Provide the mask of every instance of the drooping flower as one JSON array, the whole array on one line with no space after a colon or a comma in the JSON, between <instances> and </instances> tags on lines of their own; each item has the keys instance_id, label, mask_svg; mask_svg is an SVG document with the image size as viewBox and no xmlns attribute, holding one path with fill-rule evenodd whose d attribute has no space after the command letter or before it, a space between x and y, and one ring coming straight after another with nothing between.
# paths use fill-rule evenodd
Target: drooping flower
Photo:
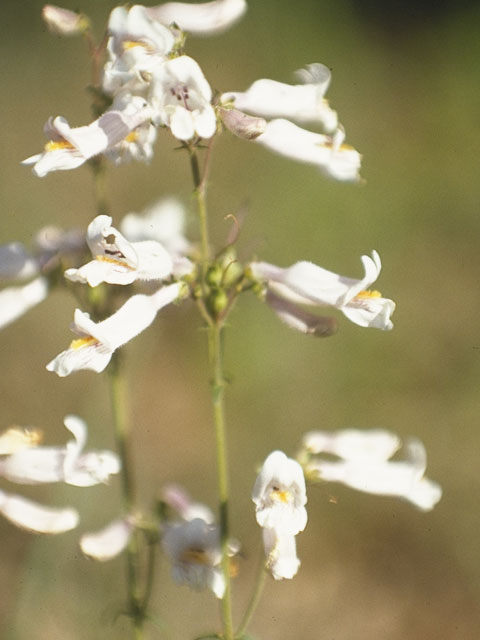
<instances>
[{"instance_id":1,"label":"drooping flower","mask_svg":"<svg viewBox=\"0 0 480 640\"><path fill-rule=\"evenodd\" d=\"M123 105L123 109L112 109L107 111L96 120L88 125L75 128L70 127L66 119L59 116L48 120L44 128L44 132L49 141L42 153L30 157L23 161L23 165L33 165L33 173L39 177L43 177L52 171L73 169L79 167L92 157L110 150L123 141L142 124L150 121L152 115L151 110L143 98L135 98L133 105Z\"/></svg>"},{"instance_id":2,"label":"drooping flower","mask_svg":"<svg viewBox=\"0 0 480 640\"><path fill-rule=\"evenodd\" d=\"M102 562L112 559L120 554L127 546L135 527L133 519L129 516L116 519L100 530L92 533L87 533L82 535L80 541L80 547L84 555L94 560Z\"/></svg>"},{"instance_id":3,"label":"drooping flower","mask_svg":"<svg viewBox=\"0 0 480 640\"><path fill-rule=\"evenodd\" d=\"M221 554L219 528L215 525L210 524L201 518L190 520L167 525L162 541L162 547L171 560L172 564L172 577L178 584L187 584L194 589L210 588L217 598L222 598L225 590L225 581L220 567L221 559Z\"/></svg>"},{"instance_id":4,"label":"drooping flower","mask_svg":"<svg viewBox=\"0 0 480 640\"><path fill-rule=\"evenodd\" d=\"M213 0L209 2L196 4L177 2L169 2L153 7L147 8L146 11L149 16L165 24L176 24L184 31L197 35L212 35L221 33L238 21L245 12L247 8L246 0Z\"/></svg>"},{"instance_id":5,"label":"drooping flower","mask_svg":"<svg viewBox=\"0 0 480 640\"><path fill-rule=\"evenodd\" d=\"M105 215L99 215L92 221L88 227L86 240L94 259L90 262L77 269L72 268L65 271L65 277L73 281L87 283L93 287L103 282L114 284L126 285L138 280L163 280L172 274L173 263L169 254L160 243L152 240L130 243L112 224L112 218Z\"/></svg>"},{"instance_id":6,"label":"drooping flower","mask_svg":"<svg viewBox=\"0 0 480 640\"><path fill-rule=\"evenodd\" d=\"M263 541L266 558L266 568L269 569L275 580L286 579L292 579L296 574L300 565L300 561L297 556L295 536L281 533L274 529L263 528Z\"/></svg>"},{"instance_id":7,"label":"drooping flower","mask_svg":"<svg viewBox=\"0 0 480 640\"><path fill-rule=\"evenodd\" d=\"M232 101L236 108L247 113L269 119L276 118L284 118L301 123L313 123L322 125L326 132L334 132L338 126L337 114L329 106L324 96L330 83L331 77L330 70L324 65L320 63L313 63L295 73L303 83L295 85L291 85L268 79L261 79L256 81L244 92L231 92L221 95L221 102L225 104Z\"/></svg>"},{"instance_id":8,"label":"drooping flower","mask_svg":"<svg viewBox=\"0 0 480 640\"><path fill-rule=\"evenodd\" d=\"M47 507L21 496L0 491L0 513L13 524L34 533L45 534L57 534L66 532L76 527L79 521L79 514L74 508L61 508Z\"/></svg>"},{"instance_id":9,"label":"drooping flower","mask_svg":"<svg viewBox=\"0 0 480 640\"><path fill-rule=\"evenodd\" d=\"M363 255L361 259L365 270L365 276L359 280L341 276L309 262L299 262L287 268L281 268L268 263L256 262L250 264L250 270L254 278L266 284L268 290L294 304L312 305L321 307L330 306L337 308L350 320L360 326L390 330L393 326L390 317L396 306L392 300L383 298L379 292L367 289L376 281L381 269L381 263L378 253L374 251L371 257Z\"/></svg>"},{"instance_id":10,"label":"drooping flower","mask_svg":"<svg viewBox=\"0 0 480 640\"><path fill-rule=\"evenodd\" d=\"M32 446L19 449L0 459L0 475L12 482L23 484L38 484L62 482L79 487L86 487L107 482L110 475L120 473L120 463L117 455L110 451L91 451L83 453L87 435L87 426L80 418L70 415L65 418L64 423L67 428L75 437L63 446L52 447L40 446Z\"/></svg>"},{"instance_id":11,"label":"drooping flower","mask_svg":"<svg viewBox=\"0 0 480 640\"><path fill-rule=\"evenodd\" d=\"M302 468L298 462L289 458L282 451L274 451L267 457L257 478L252 493L252 499L256 506L256 518L259 525L264 528L274 530L280 535L294 536L305 528L307 521L307 514L305 506L307 501L304 476Z\"/></svg>"},{"instance_id":12,"label":"drooping flower","mask_svg":"<svg viewBox=\"0 0 480 640\"><path fill-rule=\"evenodd\" d=\"M156 120L171 129L173 135L180 140L187 141L197 136L201 138L209 138L213 136L216 130L216 119L214 110L211 104L212 94L211 89L198 63L188 56L183 55L165 62L153 71L151 85L150 101L156 113Z\"/></svg>"},{"instance_id":13,"label":"drooping flower","mask_svg":"<svg viewBox=\"0 0 480 640\"><path fill-rule=\"evenodd\" d=\"M337 180L355 182L360 180L359 174L361 162L361 155L351 146L344 144L345 132L340 126L332 136L314 132L304 129L285 119L279 118L268 122L264 133L255 138L254 142L258 143L272 151L291 159L304 163L315 165L326 175Z\"/></svg>"},{"instance_id":14,"label":"drooping flower","mask_svg":"<svg viewBox=\"0 0 480 640\"><path fill-rule=\"evenodd\" d=\"M331 482L339 482L357 490L378 495L392 496L405 499L424 511L431 510L441 498L442 490L438 484L425 477L426 465L426 453L424 445L416 438L410 438L405 444L406 458L402 460L390 460L402 443L398 437L383 430L364 431L349 429L344 431L332 432L311 432L305 435L303 441L303 451L306 455L305 470L309 477ZM325 453L338 456L338 460L327 459L321 456Z\"/></svg>"},{"instance_id":15,"label":"drooping flower","mask_svg":"<svg viewBox=\"0 0 480 640\"><path fill-rule=\"evenodd\" d=\"M89 314L76 309L72 329L79 337L71 343L70 347L61 353L47 365L47 370L56 372L61 378L81 369L90 369L97 372L103 371L108 364L115 350L129 341L140 333L152 323L160 309L173 302L183 294L183 283L175 283L162 288L152 295L139 294L129 298L119 310L103 321L96 323L91 319Z\"/></svg>"}]
</instances>

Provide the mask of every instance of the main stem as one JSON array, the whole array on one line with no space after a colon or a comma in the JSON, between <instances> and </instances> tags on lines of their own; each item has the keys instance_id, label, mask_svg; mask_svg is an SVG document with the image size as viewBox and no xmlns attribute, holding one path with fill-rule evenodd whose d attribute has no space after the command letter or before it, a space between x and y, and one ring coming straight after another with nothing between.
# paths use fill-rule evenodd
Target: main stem
<instances>
[{"instance_id":1,"label":"main stem","mask_svg":"<svg viewBox=\"0 0 480 640\"><path fill-rule=\"evenodd\" d=\"M223 328L222 322L207 313L205 318L208 326L208 336L209 358L212 374L212 399L216 446L217 480L218 485L220 540L221 548L221 568L225 583L225 590L221 603L224 640L234 640L232 613L230 569L230 564L228 551L229 531L228 503L229 497L228 468L226 437L226 427L224 401L225 381L223 370L222 332ZM201 175L196 148L189 147L191 167L194 186L194 195L197 202L201 239L201 289L204 297L203 304L208 291L206 276L210 260L206 199L206 188L212 141L210 141L207 154L207 158L203 176Z\"/></svg>"},{"instance_id":2,"label":"main stem","mask_svg":"<svg viewBox=\"0 0 480 640\"><path fill-rule=\"evenodd\" d=\"M108 369L111 395L112 412L116 442L122 465L121 479L122 483L122 494L124 509L127 514L132 513L135 507L135 493L133 475L130 458L129 441L130 431L126 403L127 393L125 381L121 368L120 356L118 352L113 355L111 363ZM127 550L127 567L128 613L133 618L135 640L144 640L143 625L145 617L145 611L141 603L140 578L140 553L138 535L136 530L130 540Z\"/></svg>"}]
</instances>

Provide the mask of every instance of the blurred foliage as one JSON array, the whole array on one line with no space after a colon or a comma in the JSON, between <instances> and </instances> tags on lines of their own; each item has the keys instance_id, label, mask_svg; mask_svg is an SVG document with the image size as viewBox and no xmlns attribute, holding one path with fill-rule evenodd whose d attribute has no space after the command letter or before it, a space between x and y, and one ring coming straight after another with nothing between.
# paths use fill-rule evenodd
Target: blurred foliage
<instances>
[{"instance_id":1,"label":"blurred foliage","mask_svg":"<svg viewBox=\"0 0 480 640\"><path fill-rule=\"evenodd\" d=\"M297 0L251 0L249 13L237 27L220 37L188 40L188 52L199 61L214 89L241 90L261 76L288 82L294 70L316 60L331 66L334 76L328 97L347 130L347 140L364 154L364 187L327 182L311 167L297 165L227 134L216 144L209 198L215 242L220 243L230 228L223 218L245 206L249 209L238 247L243 259L253 255L283 265L305 258L338 272L360 276L359 256L377 248L385 264L377 286L397 303L394 331L388 334L360 328L341 318L338 336L318 341L291 332L254 298L245 295L232 316L226 344L231 385L228 392L234 531L244 547L237 592L237 614L244 609L257 561L259 538L250 497L256 467L274 447L293 454L303 432L317 428L384 427L405 436L416 433L425 443L429 457L428 476L442 484L445 496L432 514L419 514L409 505L330 486L309 492L309 525L297 539L302 568L293 582L269 583L251 629L256 638L305 638L417 640L478 637L480 593L478 415L480 274L478 149L480 145L478 76L480 7L474 2L421 3ZM37 179L18 162L43 147L42 125L50 115L64 114L74 126L89 122L89 67L84 45L79 39L63 40L48 34L40 19L42 2L3 0L0 47L3 62L1 173L2 222L0 241L28 241L46 224L85 228L95 214L91 176L86 167ZM155 326L126 347L131 361L132 410L139 489L146 505L166 481L182 482L199 500L215 504L214 463L204 336L193 310L186 305L166 312ZM126 621L110 624L123 599L123 559L99 566L83 560L77 546L79 531L53 539L31 537L2 521L0 635L8 640L128 638ZM65 441L62 419L68 413L79 413L90 425L89 443L94 447L113 447L106 383L101 376L85 371L60 381L43 367L66 343L75 302L60 292L0 334L4 376L0 378L2 425L31 424L45 429L49 443ZM190 183L186 159L163 132L151 166L132 165L110 170L109 183L114 223L129 211L138 211L162 194L179 193L189 205ZM207 630L218 609L210 593L195 594L171 584L168 565L161 563L154 602L161 623L151 637L179 640ZM81 531L102 527L118 510L118 481L109 486L85 490L72 487L33 488L28 494L55 504L73 503L82 511ZM113 2L67 0L63 5L89 14L100 36Z\"/></svg>"}]
</instances>

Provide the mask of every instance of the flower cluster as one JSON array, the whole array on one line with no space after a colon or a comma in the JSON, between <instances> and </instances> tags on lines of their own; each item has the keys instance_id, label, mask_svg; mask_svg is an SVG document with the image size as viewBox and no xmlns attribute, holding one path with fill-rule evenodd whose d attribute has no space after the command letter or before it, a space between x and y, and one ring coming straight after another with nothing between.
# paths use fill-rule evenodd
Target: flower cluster
<instances>
[{"instance_id":1,"label":"flower cluster","mask_svg":"<svg viewBox=\"0 0 480 640\"><path fill-rule=\"evenodd\" d=\"M197 35L212 35L223 32L237 21L246 10L246 0L215 0L197 5L174 2L152 7L137 5L131 7L119 6L112 10L107 27L106 59L98 91L108 108L87 126L71 127L66 119L59 116L48 120L44 129L48 141L42 153L27 158L23 164L32 165L34 173L40 178L55 170L74 169L99 154L107 155L115 164L133 159L144 161L151 160L158 127L168 127L174 137L186 145L200 139L210 139L217 131L219 118L234 134L253 140L277 153L299 161L316 165L327 175L337 180L358 181L361 157L357 151L344 143L344 130L324 96L330 83L331 71L321 63L313 63L296 73L300 84L290 85L267 79L258 80L245 92L226 92L214 101L211 87L198 63L184 52L185 32ZM88 33L89 24L85 16L49 6L44 9L44 19L54 32L70 35ZM294 123L319 125L323 131L319 133L303 129Z\"/></svg>"}]
</instances>

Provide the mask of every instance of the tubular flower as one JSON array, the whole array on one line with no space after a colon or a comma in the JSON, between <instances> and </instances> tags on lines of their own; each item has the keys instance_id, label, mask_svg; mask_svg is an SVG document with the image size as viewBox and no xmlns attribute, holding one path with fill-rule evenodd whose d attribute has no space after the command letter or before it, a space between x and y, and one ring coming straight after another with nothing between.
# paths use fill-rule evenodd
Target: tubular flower
<instances>
[{"instance_id":1,"label":"tubular flower","mask_svg":"<svg viewBox=\"0 0 480 640\"><path fill-rule=\"evenodd\" d=\"M190 140L196 136L203 138L209 138L213 136L216 130L216 119L214 110L211 104L212 94L211 89L197 62L188 56L183 55L167 61L153 71L150 99L159 123L169 127L176 138L185 141Z\"/></svg>"},{"instance_id":2,"label":"tubular flower","mask_svg":"<svg viewBox=\"0 0 480 640\"><path fill-rule=\"evenodd\" d=\"M56 372L61 378L81 369L90 369L100 373L106 368L115 350L129 341L140 333L152 323L160 309L174 301L182 295L183 283L175 283L162 288L152 295L137 294L127 300L121 308L111 316L104 320L97 323L92 320L88 314L76 308L72 330L80 337L71 343L70 347L61 353L47 365L47 370Z\"/></svg>"},{"instance_id":3,"label":"tubular flower","mask_svg":"<svg viewBox=\"0 0 480 640\"><path fill-rule=\"evenodd\" d=\"M281 268L271 264L262 262L250 263L250 270L254 278L266 284L268 290L294 304L321 306L331 306L337 308L350 320L360 326L390 330L393 326L390 317L396 306L392 300L383 298L379 292L367 289L376 281L381 269L381 263L378 253L374 251L371 257L363 255L361 259L365 270L365 276L359 280L341 276L309 262L299 262L287 268Z\"/></svg>"},{"instance_id":4,"label":"tubular flower","mask_svg":"<svg viewBox=\"0 0 480 640\"><path fill-rule=\"evenodd\" d=\"M102 84L104 92L114 95L124 88L136 93L143 91L149 85L143 74L151 72L155 67L163 62L171 51L175 43L175 37L172 31L158 21L149 16L147 8L140 5L135 5L129 9L123 6L114 8L110 15L108 26L109 39L107 44L108 60L105 66Z\"/></svg>"},{"instance_id":5,"label":"tubular flower","mask_svg":"<svg viewBox=\"0 0 480 640\"><path fill-rule=\"evenodd\" d=\"M71 128L66 119L59 116L48 120L44 128L44 133L49 140L42 153L27 158L22 164L33 165L33 172L39 177L43 177L51 171L74 169L83 164L89 159L99 154L110 150L124 140L138 127L151 119L151 111L143 99L139 99L131 108L125 106L123 110L111 110L106 112L91 124L76 128Z\"/></svg>"},{"instance_id":6,"label":"tubular flower","mask_svg":"<svg viewBox=\"0 0 480 640\"><path fill-rule=\"evenodd\" d=\"M74 508L59 508L47 507L25 498L21 496L0 491L0 513L13 524L34 533L45 534L57 534L66 532L76 527L79 521L79 514Z\"/></svg>"},{"instance_id":7,"label":"tubular flower","mask_svg":"<svg viewBox=\"0 0 480 640\"><path fill-rule=\"evenodd\" d=\"M248 113L265 118L285 118L302 123L316 123L322 125L327 132L334 132L338 126L337 113L331 109L324 97L330 83L331 77L330 70L324 65L320 63L312 63L305 69L300 70L295 73L303 83L291 85L268 79L261 79L256 81L244 92L230 92L222 95L221 100L224 104L233 101L235 108Z\"/></svg>"},{"instance_id":8,"label":"tubular flower","mask_svg":"<svg viewBox=\"0 0 480 640\"><path fill-rule=\"evenodd\" d=\"M220 568L221 558L220 540L218 527L209 523L198 517L191 520L167 525L162 541L163 549L172 561L172 577L178 584L187 584L194 589L199 590L208 587L213 591L217 598L222 598L225 590L225 582Z\"/></svg>"},{"instance_id":9,"label":"tubular flower","mask_svg":"<svg viewBox=\"0 0 480 640\"><path fill-rule=\"evenodd\" d=\"M53 447L34 446L22 448L0 459L0 475L12 482L23 484L40 484L61 482L80 487L85 487L107 482L110 475L120 473L120 463L117 455L109 451L93 451L82 453L87 437L87 426L80 418L70 415L65 418L64 423L67 429L75 436L65 446Z\"/></svg>"},{"instance_id":10,"label":"tubular flower","mask_svg":"<svg viewBox=\"0 0 480 640\"><path fill-rule=\"evenodd\" d=\"M92 253L94 259L78 269L67 269L64 276L73 281L87 283L93 287L103 282L126 285L138 280L161 280L167 278L172 273L173 263L169 254L160 243L153 241L144 241L131 243L115 228L111 226L112 218L105 215L99 215L90 224L87 231L87 243Z\"/></svg>"},{"instance_id":11,"label":"tubular flower","mask_svg":"<svg viewBox=\"0 0 480 640\"><path fill-rule=\"evenodd\" d=\"M410 502L423 511L431 510L441 498L442 491L439 485L425 477L426 465L426 453L424 445L417 438L410 438L405 445L406 460L390 460L402 443L398 437L383 430L363 431L350 429L345 431L331 432L312 432L305 435L303 441L303 450L299 457L305 456L305 471L309 477L331 482L338 482L363 492L402 498ZM338 460L325 459L320 456L326 453L338 456Z\"/></svg>"},{"instance_id":12,"label":"tubular flower","mask_svg":"<svg viewBox=\"0 0 480 640\"><path fill-rule=\"evenodd\" d=\"M226 30L241 18L247 8L246 0L214 0L210 2L197 4L174 2L168 2L155 7L147 8L146 12L150 17L166 24L176 24L184 31L197 35L212 35L220 33Z\"/></svg>"},{"instance_id":13,"label":"tubular flower","mask_svg":"<svg viewBox=\"0 0 480 640\"><path fill-rule=\"evenodd\" d=\"M304 477L302 467L295 460L288 458L282 451L274 451L267 457L257 478L252 493L252 499L256 506L256 518L259 525L264 528L274 530L279 535L294 536L305 528L307 521L307 513L305 507L307 501Z\"/></svg>"}]
</instances>

